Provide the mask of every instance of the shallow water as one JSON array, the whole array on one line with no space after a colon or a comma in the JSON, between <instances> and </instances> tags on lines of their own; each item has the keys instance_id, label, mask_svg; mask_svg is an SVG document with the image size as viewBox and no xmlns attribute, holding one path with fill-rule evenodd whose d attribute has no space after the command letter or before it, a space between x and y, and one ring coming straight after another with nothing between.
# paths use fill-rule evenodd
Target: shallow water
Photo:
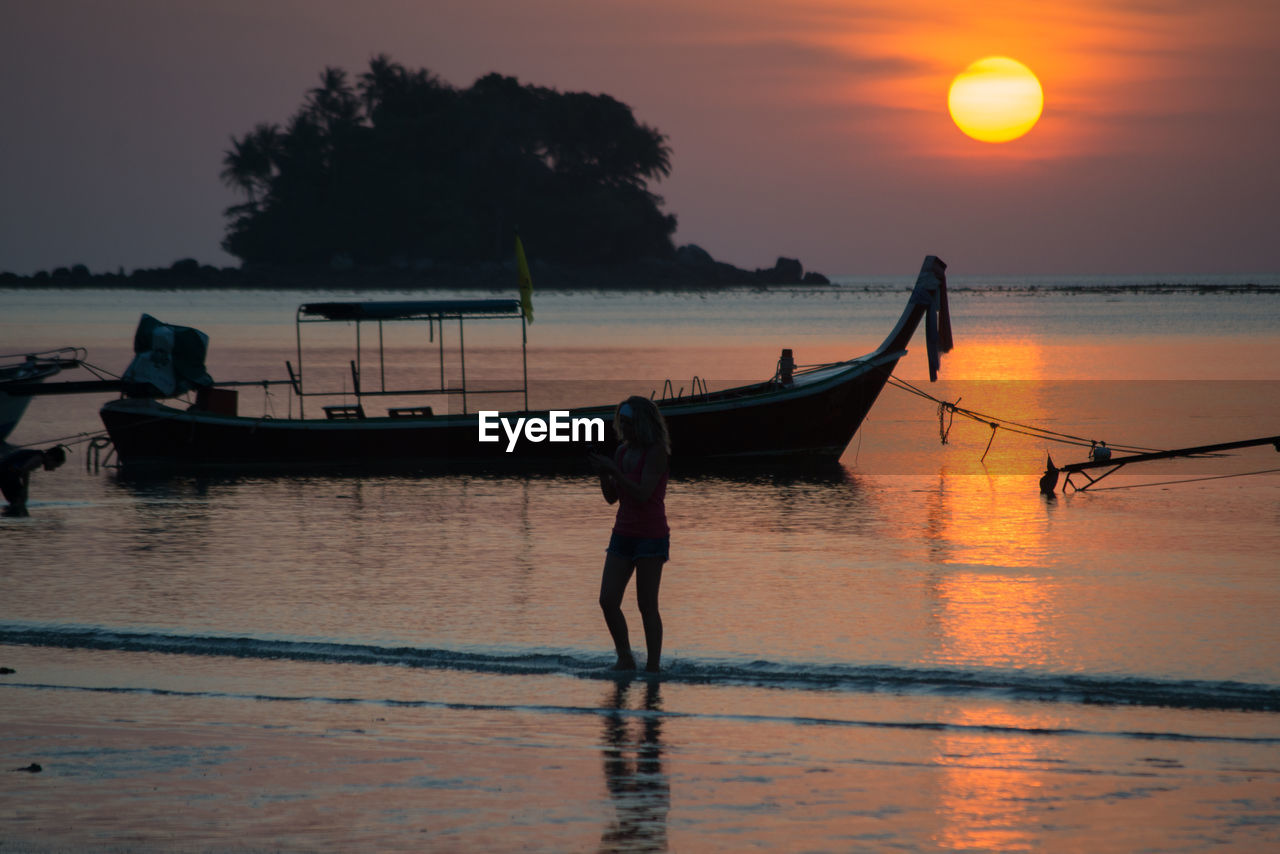
<instances>
[{"instance_id":1,"label":"shallow water","mask_svg":"<svg viewBox=\"0 0 1280 854\"><path fill-rule=\"evenodd\" d=\"M674 543L661 594L666 633L663 680L614 680L600 670L612 659L595 598L610 516L586 470L553 474L135 479L86 469L83 443L63 470L35 475L30 519L0 519L0 663L1 759L7 768L41 763L41 774L1 774L0 840L32 848L647 850L1259 850L1280 843L1280 582L1280 476L1221 476L1280 468L1270 447L1111 478L1094 490L1044 498L1035 488L1047 443L1000 430L980 464L991 429L959 418L941 445L936 405L890 388L833 471L679 474L668 492ZM1087 437L1162 447L1280 434L1280 295L1045 292L977 287L953 294L957 345L933 394L978 410ZM771 293L541 296L530 338L530 374L567 395L699 376L725 382L768 377L782 345L807 364L872 350L902 307L903 292L849 288ZM2 291L1 351L84 344L94 362L119 371L140 310L211 333L210 371L220 380L279 375L292 352L294 294L64 294ZM95 431L98 397L37 399L11 441L33 443ZM500 377L514 352L502 332L467 333L468 365ZM923 388L923 360L914 351L898 373ZM289 405L242 391L241 408ZM1081 448L1050 446L1058 462L1082 458ZM625 606L638 649L641 629L630 593Z\"/></svg>"}]
</instances>

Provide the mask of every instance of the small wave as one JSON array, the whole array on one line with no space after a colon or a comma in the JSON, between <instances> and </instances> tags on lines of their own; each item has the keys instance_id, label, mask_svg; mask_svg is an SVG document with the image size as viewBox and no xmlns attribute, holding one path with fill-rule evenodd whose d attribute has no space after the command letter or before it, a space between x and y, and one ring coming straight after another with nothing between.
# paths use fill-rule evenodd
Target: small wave
<instances>
[{"instance_id":1,"label":"small wave","mask_svg":"<svg viewBox=\"0 0 1280 854\"><path fill-rule=\"evenodd\" d=\"M973 669L918 668L884 665L778 663L763 660L744 662L688 658L675 661L661 674L664 682L835 692L991 696L1013 700L1087 704L1149 706L1205 710L1280 711L1280 686L1232 681L1184 680ZM603 668L608 659L596 655L555 652L479 652L399 646L210 635L186 635L87 627L0 625L0 644L30 646L329 663L387 665L514 675L559 674L592 679L616 679L619 675Z\"/></svg>"},{"instance_id":2,"label":"small wave","mask_svg":"<svg viewBox=\"0 0 1280 854\"><path fill-rule=\"evenodd\" d=\"M630 709L617 706L582 706L520 703L510 704L423 700L380 699L310 695L290 695L117 686L113 687L13 682L2 682L4 687L34 690L210 699L226 699L273 703L316 703L340 705L364 705L390 708L431 709L507 713L597 716L636 718L675 718L851 728L1044 736L1121 738L1147 741L1224 742L1260 745L1280 745L1280 737L1146 731L1105 731L1074 728L1027 727L1014 725L970 724L936 721L896 721L724 712L687 712L652 709Z\"/></svg>"}]
</instances>

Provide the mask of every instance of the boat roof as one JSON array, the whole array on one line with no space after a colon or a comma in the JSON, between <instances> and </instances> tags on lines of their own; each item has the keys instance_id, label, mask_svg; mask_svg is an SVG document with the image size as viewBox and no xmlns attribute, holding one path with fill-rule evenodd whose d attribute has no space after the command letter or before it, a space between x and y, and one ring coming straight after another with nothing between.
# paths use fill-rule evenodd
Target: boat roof
<instances>
[{"instance_id":1,"label":"boat roof","mask_svg":"<svg viewBox=\"0 0 1280 854\"><path fill-rule=\"evenodd\" d=\"M299 316L328 320L375 320L420 319L447 317L473 317L518 315L521 311L521 302L515 299L455 299L446 300L334 302L310 303L301 305L298 310Z\"/></svg>"}]
</instances>

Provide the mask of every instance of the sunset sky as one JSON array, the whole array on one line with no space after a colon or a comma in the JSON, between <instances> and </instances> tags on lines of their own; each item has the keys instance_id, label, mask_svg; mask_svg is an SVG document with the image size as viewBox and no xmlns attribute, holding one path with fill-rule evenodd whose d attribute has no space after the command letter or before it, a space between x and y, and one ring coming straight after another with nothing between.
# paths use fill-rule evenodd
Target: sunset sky
<instances>
[{"instance_id":1,"label":"sunset sky","mask_svg":"<svg viewBox=\"0 0 1280 854\"><path fill-rule=\"evenodd\" d=\"M5 0L0 8L0 270L24 273L82 262L96 272L163 265L188 256L220 266L235 262L221 250L225 207L240 200L218 180L229 138L265 121L284 124L327 64L358 75L379 52L464 88L491 70L564 91L608 92L670 138L673 174L654 188L678 219L677 243L697 243L718 258L744 267L769 266L781 254L829 274L913 274L924 254L940 254L957 273L1238 273L1280 271L1280 4L1274 0L1016 0L964 3L936 0L215 0L200 3L169 0ZM991 55L1012 57L1032 69L1044 89L1044 115L1025 137L996 145L962 135L946 111L949 84L970 62Z\"/></svg>"}]
</instances>

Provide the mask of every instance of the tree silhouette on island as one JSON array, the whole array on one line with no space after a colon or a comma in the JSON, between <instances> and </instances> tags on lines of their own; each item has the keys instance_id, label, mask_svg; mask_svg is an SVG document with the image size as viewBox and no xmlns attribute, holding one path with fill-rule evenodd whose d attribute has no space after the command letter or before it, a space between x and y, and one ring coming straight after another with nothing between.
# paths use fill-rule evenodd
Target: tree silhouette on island
<instances>
[{"instance_id":1,"label":"tree silhouette on island","mask_svg":"<svg viewBox=\"0 0 1280 854\"><path fill-rule=\"evenodd\" d=\"M623 263L642 258L673 258L676 219L658 209L663 200L648 188L670 172L670 150L665 135L635 119L631 108L607 95L563 93L492 73L459 90L424 70L412 71L384 56L377 56L353 86L344 70L329 67L284 128L264 123L233 141L224 158L223 180L246 195L246 201L229 209L225 250L246 262L384 264L397 259L455 262L493 261L509 259L515 228L544 260L574 264Z\"/></svg>"}]
</instances>

